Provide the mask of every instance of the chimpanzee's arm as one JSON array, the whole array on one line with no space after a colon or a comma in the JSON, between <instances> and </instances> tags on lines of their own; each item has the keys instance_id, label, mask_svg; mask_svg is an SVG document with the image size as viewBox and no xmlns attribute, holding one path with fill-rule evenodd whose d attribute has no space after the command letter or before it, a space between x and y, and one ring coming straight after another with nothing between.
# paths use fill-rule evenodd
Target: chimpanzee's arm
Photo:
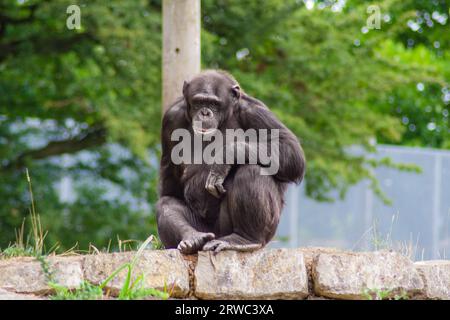
<instances>
[{"instance_id":1,"label":"chimpanzee's arm","mask_svg":"<svg viewBox=\"0 0 450 320\"><path fill-rule=\"evenodd\" d=\"M176 173L176 169L171 159L171 153L174 143L171 139L171 135L174 129L179 128L187 128L188 124L185 118L184 111L184 101L179 101L172 106L165 114L162 121L161 139L162 147L162 153L160 165L160 184L159 189L160 197L167 196L172 196L183 200L183 191L181 185L180 178Z\"/></svg>"},{"instance_id":2,"label":"chimpanzee's arm","mask_svg":"<svg viewBox=\"0 0 450 320\"><path fill-rule=\"evenodd\" d=\"M305 160L303 151L297 138L262 102L247 95L243 94L241 98L239 117L239 122L244 130L252 128L257 130L260 129L269 129L267 134L268 138L269 150L270 148L270 129L279 129L279 153L277 157L279 162L279 168L275 176L278 180L286 182L293 182L300 183L304 177L305 165Z\"/></svg>"}]
</instances>

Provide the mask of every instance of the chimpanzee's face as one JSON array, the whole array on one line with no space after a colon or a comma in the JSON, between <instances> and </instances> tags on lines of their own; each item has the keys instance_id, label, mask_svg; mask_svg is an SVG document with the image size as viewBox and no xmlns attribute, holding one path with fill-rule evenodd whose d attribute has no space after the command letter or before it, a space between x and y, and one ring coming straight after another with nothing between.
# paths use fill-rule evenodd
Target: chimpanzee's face
<instances>
[{"instance_id":1,"label":"chimpanzee's face","mask_svg":"<svg viewBox=\"0 0 450 320\"><path fill-rule=\"evenodd\" d=\"M191 121L195 133L204 135L214 133L221 125L233 112L236 103L239 97L239 86L224 75L216 72L210 72L205 74L201 74L188 83L185 82L183 89L184 96L187 103L188 113L188 117Z\"/></svg>"}]
</instances>

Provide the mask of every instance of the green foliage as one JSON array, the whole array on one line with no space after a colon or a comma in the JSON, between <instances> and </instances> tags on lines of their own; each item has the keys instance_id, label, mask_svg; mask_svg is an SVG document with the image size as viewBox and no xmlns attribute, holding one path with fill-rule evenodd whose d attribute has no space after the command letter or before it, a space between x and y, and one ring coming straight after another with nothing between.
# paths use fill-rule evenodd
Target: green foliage
<instances>
[{"instance_id":1,"label":"green foliage","mask_svg":"<svg viewBox=\"0 0 450 320\"><path fill-rule=\"evenodd\" d=\"M390 289L366 289L364 292L364 296L366 300L408 300L409 298L407 293L403 290L398 294L394 294L394 290Z\"/></svg>"},{"instance_id":2,"label":"green foliage","mask_svg":"<svg viewBox=\"0 0 450 320\"><path fill-rule=\"evenodd\" d=\"M0 0L0 204L0 246L6 247L28 212L29 194L24 168L28 167L33 178L36 209L49 232L44 242L60 244L60 249L67 249L78 243L79 249L88 250L90 243L100 248L107 247L111 239L141 239L156 231L153 205L156 201L161 110L161 1L155 0L26 0ZM321 200L332 200L330 193L336 189L342 197L349 187L362 179L370 179L375 193L382 194L371 170L379 165L403 168L384 159L376 161L359 151L372 152L377 142L450 148L449 123L450 34L448 27L449 1L392 0L378 1L348 0L340 11L333 0L316 1L313 10L306 9L302 1L290 0L203 0L202 5L202 62L204 68L223 68L233 73L246 91L264 101L301 139L307 158L306 188L309 196ZM65 23L67 5L78 4L82 12L80 30L68 30ZM381 30L365 29L369 4L379 5L382 15ZM71 183L71 188L65 188L62 180ZM62 188L67 198L59 197Z\"/></svg>"},{"instance_id":3,"label":"green foliage","mask_svg":"<svg viewBox=\"0 0 450 320\"><path fill-rule=\"evenodd\" d=\"M9 246L5 249L1 251L0 252L0 258L10 258L28 256L35 256L35 254L32 247L20 247L14 244L14 245Z\"/></svg>"},{"instance_id":4,"label":"green foliage","mask_svg":"<svg viewBox=\"0 0 450 320\"><path fill-rule=\"evenodd\" d=\"M78 243L80 248L87 249L90 242L101 248L118 235L123 239L144 238L156 229L151 204L155 202L157 173L155 158L159 141L160 101L161 80L160 69L161 18L159 8L150 7L148 1L25 1L22 5L15 1L0 0L0 157L2 161L0 165L0 244L7 244L14 236L14 229L19 226L28 210L24 166L28 167L34 179L37 208L50 235L45 241L51 243L60 242L63 250ZM68 30L65 25L67 5L80 4L82 15L82 30ZM73 197L67 202L59 197L60 180L64 177L73 181ZM4 16L19 21L2 25ZM62 154L73 154L73 159ZM113 187L116 196L111 196ZM38 150L38 154L28 152Z\"/></svg>"},{"instance_id":5,"label":"green foliage","mask_svg":"<svg viewBox=\"0 0 450 320\"><path fill-rule=\"evenodd\" d=\"M50 286L55 292L51 297L52 300L98 300L102 299L103 295L103 291L99 286L93 285L88 282L83 281L80 285L80 287L72 291L65 287L54 283L50 283Z\"/></svg>"},{"instance_id":6,"label":"green foliage","mask_svg":"<svg viewBox=\"0 0 450 320\"><path fill-rule=\"evenodd\" d=\"M50 296L51 300L100 300L105 298L102 285L95 285L85 281L83 281L78 288L71 290L64 286L62 286L56 283L50 282L49 285L55 292ZM162 299L168 299L169 295L165 292L151 288L143 288L142 285L143 277L138 277L134 283L133 281L133 287L125 289L126 287L122 288L120 295L117 299L120 300L138 300L150 297L154 297Z\"/></svg>"},{"instance_id":7,"label":"green foliage","mask_svg":"<svg viewBox=\"0 0 450 320\"><path fill-rule=\"evenodd\" d=\"M28 183L28 189L30 197L29 217L31 231L25 242L25 224L28 219L24 219L22 223L21 228L16 230L16 239L14 243L9 245L3 252L0 247L0 258L10 258L22 256L32 256L40 259L45 254L50 254L54 252L59 248L57 243L46 252L45 241L47 233L43 230L40 217L36 212L31 179L28 172L26 168L26 176Z\"/></svg>"}]
</instances>

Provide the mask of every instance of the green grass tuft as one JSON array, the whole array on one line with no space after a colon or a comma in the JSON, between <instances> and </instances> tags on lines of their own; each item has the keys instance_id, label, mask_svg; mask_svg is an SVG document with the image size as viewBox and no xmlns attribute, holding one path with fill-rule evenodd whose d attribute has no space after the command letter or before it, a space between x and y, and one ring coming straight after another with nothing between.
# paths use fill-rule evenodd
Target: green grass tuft
<instances>
[{"instance_id":1,"label":"green grass tuft","mask_svg":"<svg viewBox=\"0 0 450 320\"><path fill-rule=\"evenodd\" d=\"M54 294L49 299L56 300L98 300L103 298L103 291L100 287L85 281L81 283L80 287L74 290L70 290L66 287L65 287L53 282L49 282L49 286L54 290Z\"/></svg>"},{"instance_id":2,"label":"green grass tuft","mask_svg":"<svg viewBox=\"0 0 450 320\"><path fill-rule=\"evenodd\" d=\"M8 247L2 251L0 253L0 258L12 258L17 257L32 256L36 256L32 247L24 247L18 246L14 244Z\"/></svg>"},{"instance_id":3,"label":"green grass tuft","mask_svg":"<svg viewBox=\"0 0 450 320\"><path fill-rule=\"evenodd\" d=\"M409 298L407 294L403 289L400 293L401 294L394 294L394 290L390 289L366 289L364 292L364 297L368 300L408 300Z\"/></svg>"}]
</instances>

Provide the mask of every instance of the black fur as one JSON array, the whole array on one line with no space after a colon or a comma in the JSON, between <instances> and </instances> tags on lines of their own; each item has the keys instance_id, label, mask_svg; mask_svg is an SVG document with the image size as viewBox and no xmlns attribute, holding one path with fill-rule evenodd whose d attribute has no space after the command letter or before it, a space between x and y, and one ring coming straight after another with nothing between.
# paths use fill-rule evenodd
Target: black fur
<instances>
[{"instance_id":1,"label":"black fur","mask_svg":"<svg viewBox=\"0 0 450 320\"><path fill-rule=\"evenodd\" d=\"M284 126L262 102L242 92L236 80L230 75L222 71L209 70L199 74L190 82L184 85L183 96L168 109L163 118L161 138L162 142L162 152L160 178L160 198L157 204L157 218L159 235L166 248L178 248L184 253L194 253L200 250L211 250L216 251L231 249L244 251L257 249L268 243L275 234L283 205L283 197L289 182L301 183L304 175L305 163L303 151L297 139L291 131ZM184 128L193 133L192 120L200 121L208 128L216 128L225 133L225 129L279 129L280 137L279 162L279 172L273 176L264 176L259 173L260 166L256 164L237 165L173 164L171 160L171 151L176 142L170 141L171 133L178 128Z\"/></svg>"}]
</instances>

